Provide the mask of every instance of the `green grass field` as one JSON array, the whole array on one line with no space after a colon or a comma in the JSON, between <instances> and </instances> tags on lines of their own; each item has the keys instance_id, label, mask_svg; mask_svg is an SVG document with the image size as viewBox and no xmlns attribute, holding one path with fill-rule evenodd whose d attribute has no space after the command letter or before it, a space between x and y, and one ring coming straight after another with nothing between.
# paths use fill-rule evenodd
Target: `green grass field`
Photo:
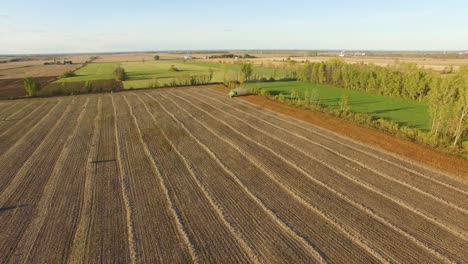
<instances>
[{"instance_id":1,"label":"green grass field","mask_svg":"<svg viewBox=\"0 0 468 264\"><path fill-rule=\"evenodd\" d=\"M430 118L427 104L403 99L374 95L356 91L315 84L298 82L271 82L267 83L249 83L248 87L264 88L269 90L273 95L281 93L289 95L292 89L303 89L311 87L318 89L320 102L328 107L339 109L338 104L343 94L349 96L349 103L352 112L365 113L375 117L379 117L388 118L402 125L427 131L430 129Z\"/></svg>"},{"instance_id":2,"label":"green grass field","mask_svg":"<svg viewBox=\"0 0 468 264\"><path fill-rule=\"evenodd\" d=\"M169 84L173 79L186 79L190 77L190 75L209 75L210 73L209 67L201 66L194 64L185 63L182 61L158 61L136 62L127 62L120 64L126 71L128 75L128 80L124 82L124 88L147 88L151 86L156 77L159 85ZM220 72L213 68L213 82L219 81ZM180 71L169 71L172 65Z\"/></svg>"},{"instance_id":3,"label":"green grass field","mask_svg":"<svg viewBox=\"0 0 468 264\"><path fill-rule=\"evenodd\" d=\"M76 76L72 77L64 78L59 79L58 82L74 82L82 81L105 80L115 79L113 73L116 67L118 67L120 63L91 63L80 69L75 72Z\"/></svg>"}]
</instances>

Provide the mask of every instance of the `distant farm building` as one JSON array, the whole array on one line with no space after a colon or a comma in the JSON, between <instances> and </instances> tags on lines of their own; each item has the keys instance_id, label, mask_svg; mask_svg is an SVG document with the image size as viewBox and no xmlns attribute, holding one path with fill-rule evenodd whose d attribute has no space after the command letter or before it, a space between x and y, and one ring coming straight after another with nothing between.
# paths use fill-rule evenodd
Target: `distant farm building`
<instances>
[{"instance_id":1,"label":"distant farm building","mask_svg":"<svg viewBox=\"0 0 468 264\"><path fill-rule=\"evenodd\" d=\"M184 59L187 60L192 60L193 59L192 55L188 54L186 55L184 55Z\"/></svg>"},{"instance_id":2,"label":"distant farm building","mask_svg":"<svg viewBox=\"0 0 468 264\"><path fill-rule=\"evenodd\" d=\"M366 56L366 53L360 52L356 52L352 55L355 56Z\"/></svg>"}]
</instances>

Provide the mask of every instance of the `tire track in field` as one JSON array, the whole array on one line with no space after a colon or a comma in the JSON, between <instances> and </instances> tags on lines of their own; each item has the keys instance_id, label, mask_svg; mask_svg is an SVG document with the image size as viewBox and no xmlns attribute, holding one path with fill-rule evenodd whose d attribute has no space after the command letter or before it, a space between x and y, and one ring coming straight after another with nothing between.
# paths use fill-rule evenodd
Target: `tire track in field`
<instances>
[{"instance_id":1,"label":"tire track in field","mask_svg":"<svg viewBox=\"0 0 468 264\"><path fill-rule=\"evenodd\" d=\"M69 101L62 101L53 106L51 110L42 118L43 122L37 123L20 139L6 152L0 155L0 166L3 170L0 170L0 194L4 190L17 172L17 171L21 169L22 164L27 161L46 137L53 132L51 128L55 126L64 114L65 112L59 109Z\"/></svg>"},{"instance_id":2,"label":"tire track in field","mask_svg":"<svg viewBox=\"0 0 468 264\"><path fill-rule=\"evenodd\" d=\"M31 262L33 260L40 262L38 256L28 261L30 258L31 251L36 250L42 245L48 244L47 247L40 253L47 252L50 248L55 249L51 244L46 242L48 240L40 239L39 237L41 230L45 223L46 219L54 208L54 204L58 202L65 197L62 197L52 200L62 177L64 178L63 172L69 165L69 161L74 162L72 161L78 157L72 155L72 148L80 131L81 125L85 116L90 114L86 110L90 103L90 98L88 97L80 113L73 130L68 136L61 153L58 158L55 166L44 188L43 194L40 199L37 205L37 210L39 211L28 225L25 232L29 235L22 238L15 249L15 253L13 257L10 261L14 263L27 262ZM48 254L47 260L50 261L59 253L55 250L55 254ZM56 215L64 215L62 214L54 214L51 221L58 219ZM63 229L57 233L65 232ZM63 261L62 259L57 261Z\"/></svg>"},{"instance_id":3,"label":"tire track in field","mask_svg":"<svg viewBox=\"0 0 468 264\"><path fill-rule=\"evenodd\" d=\"M94 129L91 140L91 144L87 159L87 163L85 169L83 199L82 203L83 203L77 224L76 231L73 238L71 248L67 257L67 260L71 263L84 263L83 255L86 249L87 231L91 221L92 216L93 198L92 200L93 187L91 183L94 172L92 164L95 157L97 157L97 147L99 144L102 116L102 99L99 95L98 100L96 117L94 121Z\"/></svg>"},{"instance_id":4,"label":"tire track in field","mask_svg":"<svg viewBox=\"0 0 468 264\"><path fill-rule=\"evenodd\" d=\"M130 262L133 264L139 262L140 253L139 242L139 238L136 227L135 222L135 218L134 213L135 203L134 199L130 198L130 192L131 184L129 180L125 169L122 163L123 163L121 156L121 143L118 134L118 122L117 109L115 105L114 96L111 96L112 108L115 119L114 126L114 135L117 149L116 154L118 169L120 180L121 194L123 198L126 215L127 233L127 237L129 249L130 257Z\"/></svg>"},{"instance_id":5,"label":"tire track in field","mask_svg":"<svg viewBox=\"0 0 468 264\"><path fill-rule=\"evenodd\" d=\"M315 257L317 261L324 263L326 259L317 250L301 237L288 227L285 223L278 219L278 218L272 211L268 209L257 199L241 185L237 187L242 193L242 195L247 195L252 201L250 203L255 202L257 206L263 209L268 216L282 228L289 233L292 237L306 245L305 249L310 255ZM197 166L193 165L189 158L183 157L182 153L176 150L183 158L186 162L187 166L192 172L193 177L196 178L198 183L200 187L204 189L208 196L213 197L221 197L215 194L216 192L211 191L210 183L204 183L203 179L197 179L201 173L197 173L195 170L195 167L203 167L202 164L197 163ZM261 262L269 262L276 261L278 260L268 259L268 254L266 255L260 251L261 246L254 242L250 242L249 245L254 248L255 252L262 255ZM211 158L214 156L211 156L212 152L208 149L199 144L200 142L195 138L191 132L183 127L180 128L180 125L176 125L191 137L200 148L201 152L205 151ZM232 222L233 218L228 216L227 212L231 212L236 210L230 210L224 207L226 206L225 202L217 200L217 202L212 202L221 206L220 212ZM162 105L151 96L149 96L154 102L158 103L162 110L166 112L169 117L177 124L180 124L175 116ZM238 227L235 232L244 239L249 236L245 231L242 232ZM225 167L218 162L220 160L214 159L216 166L220 166L221 170L226 172ZM219 175L220 179L220 185L226 175ZM228 181L232 184L238 184L238 182L232 181L234 182ZM214 201L217 199L215 198L210 198ZM247 206L241 206L245 208L250 208ZM231 188L237 189L233 185ZM185 147L181 147L182 149L186 149ZM240 226L239 222L236 226ZM266 240L270 238L265 237ZM176 146L173 147L176 148ZM225 185L225 183L222 184ZM251 239L248 240L251 241Z\"/></svg>"},{"instance_id":6,"label":"tire track in field","mask_svg":"<svg viewBox=\"0 0 468 264\"><path fill-rule=\"evenodd\" d=\"M73 239L76 234L80 218L80 213L83 207L83 195L86 176L86 170L89 153L96 128L96 120L100 113L98 108L100 103L98 96L89 96L90 101L86 107L84 116L77 126L77 130L68 151L67 159L64 162L65 166L60 172L56 186L58 186L53 193L49 207L50 208L39 233L29 254L28 262L34 261L39 263L48 262L69 262L68 258L73 247ZM53 248L54 254L45 254L42 252L47 252ZM57 217L58 214L63 217Z\"/></svg>"},{"instance_id":7,"label":"tire track in field","mask_svg":"<svg viewBox=\"0 0 468 264\"><path fill-rule=\"evenodd\" d=\"M126 104L122 96L116 95L112 97L116 119L115 131L118 142L118 160L125 186L125 192L129 199L128 206L132 216L129 220L135 231L133 238L138 254L135 255L137 262L155 262L162 261L160 255L164 253L165 257L172 258L169 262L187 262L189 259L193 261L193 257L190 253L190 249L179 229L177 221L174 217L172 203L168 199L166 190L161 181L156 177L157 173L153 169L141 143L138 136L133 132L137 129L133 123L126 119L131 118L129 108ZM161 248L166 250L161 252ZM154 219L150 217L158 217Z\"/></svg>"},{"instance_id":8,"label":"tire track in field","mask_svg":"<svg viewBox=\"0 0 468 264\"><path fill-rule=\"evenodd\" d=\"M412 241L418 245L423 249L444 260L450 261L447 257L441 254L431 247L417 239L414 236L398 227L389 222L384 218L376 214L371 210L365 206L352 200L347 196L337 191L328 185L316 179L310 175L301 168L296 165L288 160L277 154L272 150L260 145L256 142L251 140L242 133L236 132L239 135L244 138L248 141L266 150L271 153L290 166L297 171L298 171L309 179L325 188L341 198L352 204L355 207L364 211L375 219L386 225L395 231L399 233ZM237 131L227 124L227 123L212 116L211 113L203 112L208 116L217 120L232 130ZM193 105L190 101L184 101L189 104ZM196 108L196 106L192 106Z\"/></svg>"},{"instance_id":9,"label":"tire track in field","mask_svg":"<svg viewBox=\"0 0 468 264\"><path fill-rule=\"evenodd\" d=\"M175 208L174 204L170 198L168 189L167 189L165 184L161 180L160 185L166 196L170 211L172 213L179 233L186 244L188 251L193 262L198 262L198 258L196 252L192 243L189 238L180 218ZM136 117L133 112L132 107L129 103L125 96L123 96L124 99L136 128L137 132L139 136L140 143L141 143L144 149L145 154L150 161L151 161L151 165L154 172L157 172L159 178L163 179L162 178L160 171L155 162L153 157L148 149L147 143L144 141L142 132L141 131Z\"/></svg>"},{"instance_id":10,"label":"tire track in field","mask_svg":"<svg viewBox=\"0 0 468 264\"><path fill-rule=\"evenodd\" d=\"M468 194L468 186L464 183L458 181L452 177L421 164L412 164L406 161L392 153L380 149L378 150L367 144L351 139L332 131L320 127L316 125L299 120L268 109L260 108L254 104L246 101L238 100L226 100L228 96L212 89L206 92L224 100L224 102L230 102L230 104L245 107L261 115L276 119L312 134L324 139L331 141L354 151L363 155L374 158L383 162L407 171L408 173L412 173L418 176L461 193ZM386 158L380 157L385 154ZM321 131L323 133L318 133L317 131ZM406 164L404 166L400 164Z\"/></svg>"},{"instance_id":11,"label":"tire track in field","mask_svg":"<svg viewBox=\"0 0 468 264\"><path fill-rule=\"evenodd\" d=\"M15 107L19 104L21 105L21 103L17 102L13 102L15 103L2 103L5 104L5 105L3 109L0 109L0 120L2 120L8 116L9 116L12 111L14 111Z\"/></svg>"},{"instance_id":12,"label":"tire track in field","mask_svg":"<svg viewBox=\"0 0 468 264\"><path fill-rule=\"evenodd\" d=\"M361 176L355 175L363 175L367 170L364 164L359 163L362 167L356 172L346 173L346 167L339 162L333 166L324 160L332 160L344 156L339 153L333 152L336 156L324 155L327 159L322 159L318 158L321 149L308 148L307 145L315 142L298 142L293 144L282 139L295 134L283 135L277 133L273 135L267 132L275 129L283 129L277 126L261 128L261 123L271 124L266 121L255 118L255 120L244 120L233 114L219 108L212 104L208 105L220 112L230 116L249 127L265 135L283 143L299 151L304 155L318 162L341 175L366 188L385 197L414 212L432 222L447 230L453 234L466 240L467 236L465 229L464 231L465 224L468 220L467 216L463 210L460 210L463 214L455 214L456 212L446 210L446 208L433 208L434 204L428 202L425 212L416 207L425 201L423 197L420 201L415 201L410 205L393 194L389 195L385 194L385 189L381 188L377 189L366 182L360 181ZM414 193L407 192L410 196L406 199L413 198ZM190 96L194 100L203 102L195 97ZM320 147L330 150L325 145ZM388 191L393 192L394 186ZM371 174L376 172L370 170ZM382 177L388 178L384 174ZM442 209L442 213L438 211ZM276 146L273 143L273 148ZM453 208L458 210L458 207ZM436 201L440 202L437 198ZM293 141L291 139L287 141ZM346 163L342 161L344 165ZM339 167L337 170L335 167Z\"/></svg>"},{"instance_id":13,"label":"tire track in field","mask_svg":"<svg viewBox=\"0 0 468 264\"><path fill-rule=\"evenodd\" d=\"M128 234L126 218L126 212L121 191L121 184L119 170L116 162L117 156L115 132L115 119L111 98L110 96L101 96L101 101L99 129L96 133L96 143L92 148L88 156L90 159L88 165L85 170L89 173L86 177L84 195L89 195L88 197L84 196L84 207L80 216L80 222L68 260L71 263L98 263L102 262L117 263L131 263L128 239Z\"/></svg>"},{"instance_id":14,"label":"tire track in field","mask_svg":"<svg viewBox=\"0 0 468 264\"><path fill-rule=\"evenodd\" d=\"M14 211L3 212L0 216L0 225L4 227L0 231L0 237L5 238L0 240L0 252L5 252L5 259L10 259L15 253L15 248L23 236L26 228L28 224L36 214L38 209L37 205L54 168L65 143L68 138L59 136L63 134L68 134L73 130L73 126L78 118L81 111L77 105L81 105L81 102L73 102L67 106L65 112L51 130L51 134L45 139L44 139L31 157L21 168L9 184L0 195L0 201L1 207L7 207L13 205L25 205L25 207Z\"/></svg>"},{"instance_id":15,"label":"tire track in field","mask_svg":"<svg viewBox=\"0 0 468 264\"><path fill-rule=\"evenodd\" d=\"M46 116L48 112L53 106L55 104L45 103L38 106L33 110L29 112L26 116L18 120L16 124L12 124L7 122L4 123L9 126L0 133L0 138L3 142L0 145L0 155L8 150L8 148L16 142L16 140L20 139L22 136L21 132L25 130L24 127L27 126L33 126Z\"/></svg>"},{"instance_id":16,"label":"tire track in field","mask_svg":"<svg viewBox=\"0 0 468 264\"><path fill-rule=\"evenodd\" d=\"M147 135L142 132L142 128L146 130L152 129L144 124L142 121L138 122L136 116L132 110L132 115L137 125L141 141L146 145L147 154L151 159L154 168L158 170L160 176L162 177L164 173L163 168L156 165L157 159L154 157L160 157L165 154L154 152L154 148L160 148L169 149L163 145L167 144L171 148L166 153L169 155L173 155L178 156L180 165L186 168L186 170L194 180L196 184L207 199L212 207L213 208L224 225L231 233L235 239L240 245L242 249L246 252L249 257L253 260L257 259L257 257L246 243L225 219L223 214L219 207L212 197L203 186L199 182L185 159L170 141L166 134L161 130L160 126L152 125L158 128L152 131L151 135ZM157 125L158 122L145 103L141 98L137 96L140 103L131 100L141 108L142 104L145 110L139 109L135 107L138 112L142 114L141 111L146 111L146 113ZM190 242L189 236L187 235L187 231L184 232L187 241L190 246L195 261L199 261L200 257L196 257L196 250L194 246L195 242ZM151 142L159 142L159 146L153 146ZM184 231L188 227L183 227L181 219L179 220ZM168 154L172 152L173 150L175 154ZM137 115L142 119L142 115ZM164 143L160 142L164 140ZM237 261L241 261L239 258Z\"/></svg>"},{"instance_id":17,"label":"tire track in field","mask_svg":"<svg viewBox=\"0 0 468 264\"><path fill-rule=\"evenodd\" d=\"M27 104L8 115L3 117L0 117L0 135L4 134L7 130L14 126L15 123L22 118L22 114L24 115L23 111L24 113L26 110L26 116L31 114L31 111L28 109L35 105L31 102ZM40 105L44 105L39 103L38 103Z\"/></svg>"},{"instance_id":18,"label":"tire track in field","mask_svg":"<svg viewBox=\"0 0 468 264\"><path fill-rule=\"evenodd\" d=\"M219 157L220 153L217 154L212 151L210 147L201 142L182 122L173 117L179 125L181 127L200 145L207 151L210 155L235 181L239 185L246 191L249 196L257 202L261 206L263 210L267 211L270 215L278 221L282 223L283 228L289 229L293 232L291 224L287 223L282 220L283 217L279 217L278 214L282 215L281 211L276 209L271 209L264 203L265 197L261 198L257 197L258 193L254 194L241 179L241 177L237 175L231 170L230 166L225 164L226 160ZM386 260L372 249L366 245L359 239L355 235L351 234L341 226L334 221L330 221L332 226L345 234L345 237L356 243L368 251L369 254L375 257L374 261L377 259L382 262L386 262ZM304 203L300 201L301 206L305 206L315 212L321 217L328 219L321 211L319 211L315 208L310 208L308 204ZM317 259L323 262L325 261L329 261L329 257L335 257L333 256L321 256L323 253L316 252L314 255L316 255ZM249 163L261 170L254 175L259 176L262 172L265 173L265 171L263 171L253 163L247 161L244 163L240 163L244 165L244 169L250 166ZM299 235L304 243L310 243L311 240L303 238ZM208 129L209 133L213 134L213 136L221 138L220 136ZM234 146L231 146L238 151L242 157L244 153ZM276 192L277 196L281 192L282 192L286 191L284 189ZM267 188L273 188L270 184ZM314 250L318 250L315 246L313 246ZM201 136L201 132L196 134ZM291 206L292 201L290 201L289 204ZM347 251L342 249L341 248L342 252ZM290 194L290 193L287 189L286 192ZM295 215L299 215L297 211ZM289 200L291 198L284 198ZM314 222L318 220L315 218ZM370 261L368 258L366 262ZM224 162L221 160L225 160Z\"/></svg>"},{"instance_id":19,"label":"tire track in field","mask_svg":"<svg viewBox=\"0 0 468 264\"><path fill-rule=\"evenodd\" d=\"M44 122L47 122L49 114L55 110L55 106L57 106L57 103L50 105L51 104L46 104L38 108L37 116L30 116L20 121L17 125L12 127L0 135L0 157L6 153L24 139L34 140L35 138L34 133L32 136L30 130L34 130L38 127L42 128ZM43 132L42 129L38 133ZM31 129L27 129L28 126ZM29 131L25 133L24 131Z\"/></svg>"}]
</instances>

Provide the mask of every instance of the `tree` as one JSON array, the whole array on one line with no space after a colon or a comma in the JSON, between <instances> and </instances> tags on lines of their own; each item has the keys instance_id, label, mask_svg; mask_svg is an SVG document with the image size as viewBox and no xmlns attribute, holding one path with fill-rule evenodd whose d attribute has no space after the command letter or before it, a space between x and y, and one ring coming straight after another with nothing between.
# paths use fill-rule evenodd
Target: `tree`
<instances>
[{"instance_id":1,"label":"tree","mask_svg":"<svg viewBox=\"0 0 468 264\"><path fill-rule=\"evenodd\" d=\"M344 94L341 98L339 103L340 111L344 112L348 112L350 110L349 101L349 96L345 95Z\"/></svg>"},{"instance_id":2,"label":"tree","mask_svg":"<svg viewBox=\"0 0 468 264\"><path fill-rule=\"evenodd\" d=\"M431 85L431 89L428 100L429 104L429 110L432 120L432 127L431 132L436 138L441 134L446 134L447 130L447 123L450 118L452 110L453 104L453 100L455 97L455 90L453 85L453 78L445 78L441 79L434 79Z\"/></svg>"},{"instance_id":3,"label":"tree","mask_svg":"<svg viewBox=\"0 0 468 264\"><path fill-rule=\"evenodd\" d=\"M154 58L155 62L156 61L160 60L160 56L159 55L155 55Z\"/></svg>"},{"instance_id":4,"label":"tree","mask_svg":"<svg viewBox=\"0 0 468 264\"><path fill-rule=\"evenodd\" d=\"M311 81L312 70L312 66L311 64L307 64L306 66L300 69L299 74L299 80L303 82L306 82Z\"/></svg>"},{"instance_id":5,"label":"tree","mask_svg":"<svg viewBox=\"0 0 468 264\"><path fill-rule=\"evenodd\" d=\"M116 80L123 81L127 80L128 77L126 71L125 73L125 69L119 66L120 67L117 67L114 71L114 73Z\"/></svg>"},{"instance_id":6,"label":"tree","mask_svg":"<svg viewBox=\"0 0 468 264\"><path fill-rule=\"evenodd\" d=\"M26 77L23 82L24 88L28 96L32 97L36 96L38 91L40 88L40 84L31 77Z\"/></svg>"},{"instance_id":7,"label":"tree","mask_svg":"<svg viewBox=\"0 0 468 264\"><path fill-rule=\"evenodd\" d=\"M74 72L75 71L70 70L71 71L65 71L67 72L63 73L61 77L64 78L77 76L76 75Z\"/></svg>"},{"instance_id":8,"label":"tree","mask_svg":"<svg viewBox=\"0 0 468 264\"><path fill-rule=\"evenodd\" d=\"M453 134L454 140L453 146L456 146L464 133L468 128L468 74L464 74L464 73L460 71L458 79L459 79L458 83L457 100L454 106L454 114L456 118L456 123L455 129Z\"/></svg>"},{"instance_id":9,"label":"tree","mask_svg":"<svg viewBox=\"0 0 468 264\"><path fill-rule=\"evenodd\" d=\"M317 105L317 107L320 103L320 100L319 93L317 88L310 87L306 89L304 96L304 98L306 105Z\"/></svg>"},{"instance_id":10,"label":"tree","mask_svg":"<svg viewBox=\"0 0 468 264\"><path fill-rule=\"evenodd\" d=\"M213 76L214 72L212 68L210 66L209 71L209 81L212 81Z\"/></svg>"},{"instance_id":11,"label":"tree","mask_svg":"<svg viewBox=\"0 0 468 264\"><path fill-rule=\"evenodd\" d=\"M319 70L320 64L316 63L314 63L312 69L310 81L313 83L318 83L319 81L319 76L318 78L319 72Z\"/></svg>"},{"instance_id":12,"label":"tree","mask_svg":"<svg viewBox=\"0 0 468 264\"><path fill-rule=\"evenodd\" d=\"M241 79L246 81L249 80L253 73L253 67L251 63L243 63L241 67Z\"/></svg>"},{"instance_id":13,"label":"tree","mask_svg":"<svg viewBox=\"0 0 468 264\"><path fill-rule=\"evenodd\" d=\"M325 63L320 63L320 65L318 69L318 81L321 85L322 84L326 83L326 68Z\"/></svg>"}]
</instances>

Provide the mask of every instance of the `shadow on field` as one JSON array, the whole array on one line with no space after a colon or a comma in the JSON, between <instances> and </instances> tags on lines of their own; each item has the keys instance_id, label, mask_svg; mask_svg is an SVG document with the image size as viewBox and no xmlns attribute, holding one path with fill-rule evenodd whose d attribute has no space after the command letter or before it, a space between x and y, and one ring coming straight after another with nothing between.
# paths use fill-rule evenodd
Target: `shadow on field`
<instances>
[{"instance_id":1,"label":"shadow on field","mask_svg":"<svg viewBox=\"0 0 468 264\"><path fill-rule=\"evenodd\" d=\"M91 161L90 163L96 164L103 163L112 162L116 162L116 161L115 159L112 159L108 160L103 160Z\"/></svg>"},{"instance_id":2,"label":"shadow on field","mask_svg":"<svg viewBox=\"0 0 468 264\"><path fill-rule=\"evenodd\" d=\"M23 204L25 205L21 205L6 207L0 208L0 213L6 211L12 210L24 207L29 206L28 204Z\"/></svg>"},{"instance_id":3,"label":"shadow on field","mask_svg":"<svg viewBox=\"0 0 468 264\"><path fill-rule=\"evenodd\" d=\"M379 103L379 101L371 100L350 100L348 104L351 106L362 105L367 105L372 104ZM339 103L341 100L341 98L335 98L331 99L321 99L322 102L328 104L333 104L331 103L339 104Z\"/></svg>"},{"instance_id":4,"label":"shadow on field","mask_svg":"<svg viewBox=\"0 0 468 264\"><path fill-rule=\"evenodd\" d=\"M412 109L416 107L402 107L400 108L396 108L388 109L378 110L368 113L371 114L379 114L391 112L405 110Z\"/></svg>"}]
</instances>

